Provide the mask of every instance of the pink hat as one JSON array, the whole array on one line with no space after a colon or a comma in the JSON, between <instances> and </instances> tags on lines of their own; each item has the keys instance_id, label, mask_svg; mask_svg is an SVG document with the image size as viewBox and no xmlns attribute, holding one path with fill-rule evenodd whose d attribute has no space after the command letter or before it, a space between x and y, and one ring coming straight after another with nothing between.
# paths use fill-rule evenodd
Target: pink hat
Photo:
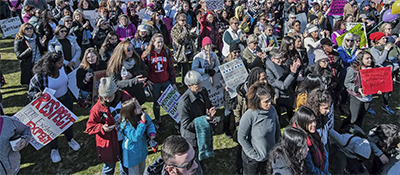
<instances>
[{"instance_id":1,"label":"pink hat","mask_svg":"<svg viewBox=\"0 0 400 175\"><path fill-rule=\"evenodd\" d=\"M151 3L146 6L149 7L150 7L153 11L155 7L153 3L152 5Z\"/></svg>"},{"instance_id":2,"label":"pink hat","mask_svg":"<svg viewBox=\"0 0 400 175\"><path fill-rule=\"evenodd\" d=\"M208 37L204 37L202 41L202 47L203 47L208 44L212 44L212 42L210 38Z\"/></svg>"}]
</instances>

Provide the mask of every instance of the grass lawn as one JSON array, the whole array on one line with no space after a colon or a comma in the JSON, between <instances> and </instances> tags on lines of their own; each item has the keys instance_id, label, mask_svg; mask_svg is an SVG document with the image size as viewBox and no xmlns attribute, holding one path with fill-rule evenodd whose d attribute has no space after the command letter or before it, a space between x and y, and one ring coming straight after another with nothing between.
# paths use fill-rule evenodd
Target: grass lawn
<instances>
[{"instance_id":1,"label":"grass lawn","mask_svg":"<svg viewBox=\"0 0 400 175\"><path fill-rule=\"evenodd\" d=\"M45 147L37 151L31 146L24 148L21 152L22 157L21 162L21 174L88 174L101 174L102 164L96 157L95 137L84 133L88 116L88 109L78 108L75 103L73 111L80 119L73 125L74 128L75 140L82 144L82 148L77 153L70 149L63 135L59 136L59 151L62 158L61 163L53 164L50 159L50 149ZM29 102L26 96L27 87L20 85L20 72L19 63L13 51L13 39L9 38L0 40L0 53L2 57L0 65L2 71L5 77L7 84L0 89L3 96L3 105L6 114L11 116L17 112ZM235 174L235 160L237 143L225 137L222 131L222 123L217 126L214 138L214 143L215 157L203 161L202 164L205 174ZM383 105L382 97L375 96L371 106L377 113L376 117L368 114L364 120L364 124L362 128L367 131L376 125L382 123L391 123L399 125L399 111L393 116L388 115L379 108ZM156 141L160 143L168 136L172 134L177 134L174 128L174 120L163 110L161 110L162 119L166 124L166 132L157 135ZM395 84L391 99L391 104L392 109L400 109L399 90L399 86ZM146 166L154 160L161 154L159 152L154 153L149 149L149 154L146 160ZM143 106L148 114L153 118L152 105L151 98ZM339 126L345 116L335 116L335 126ZM223 109L217 111L217 116L223 116ZM186 89L179 84L180 92L183 93ZM176 81L181 82L181 77L178 77ZM335 162L331 162L333 166Z\"/></svg>"}]
</instances>

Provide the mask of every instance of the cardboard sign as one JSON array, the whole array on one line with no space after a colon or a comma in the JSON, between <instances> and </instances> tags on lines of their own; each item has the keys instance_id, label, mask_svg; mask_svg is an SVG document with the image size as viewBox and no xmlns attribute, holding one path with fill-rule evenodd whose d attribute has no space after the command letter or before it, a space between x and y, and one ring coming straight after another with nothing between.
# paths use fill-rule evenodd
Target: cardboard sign
<instances>
[{"instance_id":1,"label":"cardboard sign","mask_svg":"<svg viewBox=\"0 0 400 175\"><path fill-rule=\"evenodd\" d=\"M296 14L296 20L299 20L301 22L300 31L302 33L305 31L307 23L308 23L307 18L307 17L306 13L299 13L301 14Z\"/></svg>"},{"instance_id":2,"label":"cardboard sign","mask_svg":"<svg viewBox=\"0 0 400 175\"><path fill-rule=\"evenodd\" d=\"M20 26L22 25L19 17L13 17L8 19L0 20L0 27L3 34L3 38L5 38L5 37L17 34L19 31Z\"/></svg>"},{"instance_id":3,"label":"cardboard sign","mask_svg":"<svg viewBox=\"0 0 400 175\"><path fill-rule=\"evenodd\" d=\"M93 10L83 10L83 13L86 19L89 20L90 23L93 28L97 29L96 23L96 19L99 15L99 13L97 11Z\"/></svg>"},{"instance_id":4,"label":"cardboard sign","mask_svg":"<svg viewBox=\"0 0 400 175\"><path fill-rule=\"evenodd\" d=\"M37 150L38 150L49 143L62 133L74 123L79 118L74 114L53 96L50 94L45 92L43 95L30 102L30 103L19 111L14 116L18 118L21 122L30 127L33 136L29 143Z\"/></svg>"},{"instance_id":5,"label":"cardboard sign","mask_svg":"<svg viewBox=\"0 0 400 175\"><path fill-rule=\"evenodd\" d=\"M331 7L330 5L331 10L329 11L328 15L332 16L333 15L337 15L342 16L344 12L344 7L346 4L346 0L333 0L331 3Z\"/></svg>"},{"instance_id":6,"label":"cardboard sign","mask_svg":"<svg viewBox=\"0 0 400 175\"><path fill-rule=\"evenodd\" d=\"M106 70L102 70L100 71L95 71L93 76L93 84L92 99L94 103L93 103L94 105L97 101L98 97L98 92L100 80L102 77L106 77L107 76L106 74Z\"/></svg>"},{"instance_id":7,"label":"cardboard sign","mask_svg":"<svg viewBox=\"0 0 400 175\"><path fill-rule=\"evenodd\" d=\"M219 108L223 106L224 99L223 94L224 88L221 82L222 77L220 73L218 71L213 77L213 84L212 84L209 76L203 76L202 84L204 88L206 88L208 92L209 98L213 106L218 109Z\"/></svg>"},{"instance_id":8,"label":"cardboard sign","mask_svg":"<svg viewBox=\"0 0 400 175\"><path fill-rule=\"evenodd\" d=\"M368 43L365 25L364 23L346 23L346 28L347 32L342 35L341 35L338 37L336 39L338 46L341 46L343 42L344 38L347 33L350 33L358 35L362 38L361 39L360 44L361 48L369 48Z\"/></svg>"},{"instance_id":9,"label":"cardboard sign","mask_svg":"<svg viewBox=\"0 0 400 175\"><path fill-rule=\"evenodd\" d=\"M179 100L181 96L172 86L170 84L157 101L168 114L178 123L180 122L178 111L177 109Z\"/></svg>"},{"instance_id":10,"label":"cardboard sign","mask_svg":"<svg viewBox=\"0 0 400 175\"><path fill-rule=\"evenodd\" d=\"M207 10L220 10L224 8L224 0L206 0L206 6Z\"/></svg>"},{"instance_id":11,"label":"cardboard sign","mask_svg":"<svg viewBox=\"0 0 400 175\"><path fill-rule=\"evenodd\" d=\"M74 70L68 74L68 87L76 99L80 98L79 97L79 91L80 91L78 87L77 86L77 82L76 77L77 69Z\"/></svg>"},{"instance_id":12,"label":"cardboard sign","mask_svg":"<svg viewBox=\"0 0 400 175\"><path fill-rule=\"evenodd\" d=\"M361 78L363 92L365 95L376 94L379 90L382 92L391 92L393 89L392 75L391 68L389 67L381 67L383 68L378 68L366 69L360 70L360 74Z\"/></svg>"},{"instance_id":13,"label":"cardboard sign","mask_svg":"<svg viewBox=\"0 0 400 175\"><path fill-rule=\"evenodd\" d=\"M246 81L248 74L247 70L246 69L242 60L236 59L219 66L219 69L227 87L229 88L229 92L230 98L235 98L237 95L236 89L237 87L238 86Z\"/></svg>"}]
</instances>

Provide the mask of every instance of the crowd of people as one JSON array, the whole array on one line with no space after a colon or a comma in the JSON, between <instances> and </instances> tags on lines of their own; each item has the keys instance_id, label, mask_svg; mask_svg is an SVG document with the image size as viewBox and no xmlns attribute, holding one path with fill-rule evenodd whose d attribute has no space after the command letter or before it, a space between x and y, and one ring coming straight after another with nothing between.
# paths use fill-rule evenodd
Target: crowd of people
<instances>
[{"instance_id":1,"label":"crowd of people","mask_svg":"<svg viewBox=\"0 0 400 175\"><path fill-rule=\"evenodd\" d=\"M121 174L204 174L200 161L212 153L212 136L214 126L218 124L217 110L210 99L209 90L202 86L205 81L213 81L220 71L219 66L234 60L242 61L248 74L248 78L235 89L231 89L222 82L224 89L222 123L225 136L237 142L236 171L226 173L247 174L391 174L393 167L399 167L400 153L400 127L394 124L377 123L376 127L368 132L361 130L366 114L377 115L397 115L391 102L391 93L379 90L375 93L383 98L380 111L374 111L370 105L374 99L371 94L366 95L361 80L361 70L383 67L391 67L393 84L400 83L399 69L400 51L400 16L392 14L390 21L385 16L394 6L392 1L369 1L347 0L342 15L331 14L331 10L338 10L333 1L315 0L224 0L216 11L203 0L145 0L125 2L118 0L4 0L0 2L0 19L19 17L22 22L14 42L14 52L20 63L21 74L20 83L29 87L27 99L32 100L44 94L46 88L54 90L53 96L73 112L74 96L68 88L68 74L76 70L76 82L79 92L77 107L90 110L85 132L96 137L97 156L103 164L102 174L114 174L118 160ZM13 117L0 117L0 141L2 145L0 153L0 174L19 174L19 151L28 145L31 135L28 128ZM180 122L174 126L168 125L160 114L160 105L157 101L169 86L182 94L177 107ZM147 149L158 144L154 140L158 133L175 129L180 135L171 136L162 141L161 156L146 168ZM82 145L74 139L74 130L72 126L63 132L70 148L77 152ZM62 161L56 138L49 143L51 160L54 164ZM154 120L141 107L150 97L153 103ZM94 85L94 74L99 71L105 71L107 75ZM98 15L96 19L85 18L85 10L95 10ZM349 29L356 24L363 26L364 36ZM347 116L345 120L339 121L334 114ZM237 97L231 98L229 91L236 91ZM9 145L10 140L17 140L17 144ZM182 82L177 82L176 76L182 76ZM98 92L93 92L94 86L98 87ZM334 128L334 123L342 124Z\"/></svg>"}]
</instances>

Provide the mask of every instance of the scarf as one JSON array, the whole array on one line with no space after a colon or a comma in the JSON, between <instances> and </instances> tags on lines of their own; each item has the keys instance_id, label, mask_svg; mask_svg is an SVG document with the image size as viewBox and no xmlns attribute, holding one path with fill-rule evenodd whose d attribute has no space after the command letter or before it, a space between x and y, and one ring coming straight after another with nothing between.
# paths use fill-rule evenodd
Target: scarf
<instances>
[{"instance_id":1,"label":"scarf","mask_svg":"<svg viewBox=\"0 0 400 175\"><path fill-rule=\"evenodd\" d=\"M32 47L33 51L32 49L32 58L31 62L34 63L36 63L40 58L41 57L39 48L38 47L36 41L37 36L34 34L33 33L32 37L27 37L29 36L24 35L24 37L29 43Z\"/></svg>"},{"instance_id":2,"label":"scarf","mask_svg":"<svg viewBox=\"0 0 400 175\"><path fill-rule=\"evenodd\" d=\"M335 60L334 55L327 52L325 52L328 57L329 64L330 64L333 76L336 76L336 73L334 68Z\"/></svg>"},{"instance_id":3,"label":"scarf","mask_svg":"<svg viewBox=\"0 0 400 175\"><path fill-rule=\"evenodd\" d=\"M131 58L127 59L129 60L123 60L123 66L128 70L134 67L135 63L135 59Z\"/></svg>"},{"instance_id":4,"label":"scarf","mask_svg":"<svg viewBox=\"0 0 400 175\"><path fill-rule=\"evenodd\" d=\"M205 69L209 69L210 67L210 58L211 52L209 56L208 52L209 51L207 51L203 49L202 48L202 52L204 53L204 61L205 59L204 63L204 67Z\"/></svg>"}]
</instances>

